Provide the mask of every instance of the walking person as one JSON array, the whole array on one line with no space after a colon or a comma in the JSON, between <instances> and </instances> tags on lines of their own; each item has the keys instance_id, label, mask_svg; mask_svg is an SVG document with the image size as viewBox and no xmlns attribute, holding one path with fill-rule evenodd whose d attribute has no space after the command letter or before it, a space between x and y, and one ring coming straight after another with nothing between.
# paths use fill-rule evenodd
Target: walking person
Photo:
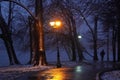
<instances>
[{"instance_id":1,"label":"walking person","mask_svg":"<svg viewBox=\"0 0 120 80\"><path fill-rule=\"evenodd\" d=\"M101 62L102 60L103 62L104 58L105 53L103 49L100 54L101 58Z\"/></svg>"}]
</instances>

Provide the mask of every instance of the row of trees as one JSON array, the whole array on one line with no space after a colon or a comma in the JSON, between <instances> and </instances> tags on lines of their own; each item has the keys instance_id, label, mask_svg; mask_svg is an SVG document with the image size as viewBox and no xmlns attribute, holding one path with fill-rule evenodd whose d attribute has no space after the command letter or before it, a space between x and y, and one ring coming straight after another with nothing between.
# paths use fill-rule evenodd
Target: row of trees
<instances>
[{"instance_id":1,"label":"row of trees","mask_svg":"<svg viewBox=\"0 0 120 80\"><path fill-rule=\"evenodd\" d=\"M120 22L119 24L120 19L119 21L120 16L119 12L120 13L118 9L119 9L120 3L120 1L116 0L117 1L112 0L111 1L107 1L107 2L103 4L105 5L103 9L102 10L100 17L102 17L100 19L104 27L105 28L103 28L105 32L106 30L107 35L106 33L107 39L107 45L109 50L109 40L110 38L112 41L111 45L110 46L112 46L113 61L116 62L116 61L120 61L120 53L119 48L120 42L119 44L120 41L119 36L120 34L119 33L119 29L120 25L119 27ZM110 34L112 31L112 37L110 37L110 36L109 32ZM107 51L108 53L106 54L109 54L109 51L108 49ZM107 59L109 60L109 56Z\"/></svg>"},{"instance_id":2,"label":"row of trees","mask_svg":"<svg viewBox=\"0 0 120 80\"><path fill-rule=\"evenodd\" d=\"M98 59L98 55L97 50L101 47L107 45L107 59L109 62L109 49L111 45L112 47L113 61L120 61L120 55L119 48L120 48L119 44L120 40L119 27L120 22L119 5L120 1L108 0L110 1L92 0L75 0L77 1L71 0L43 0L45 1L39 0L32 0L24 2L19 0L14 2L15 1L9 0L2 0L4 1L8 1L8 18L4 20L5 15L2 15L3 11L3 9L0 10L1 11L0 22L0 28L2 32L0 36L4 41L5 43L6 49L7 49L10 61L10 64L15 64L13 63L19 64L19 62L17 59L12 42L14 38L15 40L14 44L18 44L18 42L21 43L21 48L25 50L31 50L31 55L29 63L31 64L38 65L46 65L47 63L45 54L45 50L52 50L57 43L55 39L55 34L52 28L49 27L49 21L52 20L58 19L62 21L63 23L62 27L61 28L58 32L59 38L59 42L60 48L66 50L70 60L75 61L77 60L77 55L79 59L79 61L81 61L86 58L83 53L87 50L86 48L82 46L78 39L78 29L83 22L85 22L87 30L89 31L87 33L91 34L91 37L87 36L87 38L92 45L89 46L94 50L93 54L89 54L89 55L93 55L93 60L97 61ZM28 13L31 10L30 14L33 13L35 14L35 18L34 16L29 16L26 11L23 11L27 9L26 8L22 4L28 5L27 6ZM103 26L102 30L102 37L98 29ZM92 24L94 24L94 27L88 20L88 19L93 20ZM17 5L22 6L22 8L16 6L15 2L17 2ZM21 42L20 38L24 39L25 42ZM18 11L18 8L22 9L20 10L21 12ZM7 4L2 2L1 2L1 4ZM116 58L116 53L118 56L118 58ZM110 34L111 32L109 31L112 31L112 35ZM51 45L53 46L51 49ZM112 44L111 42L112 39Z\"/></svg>"},{"instance_id":3,"label":"row of trees","mask_svg":"<svg viewBox=\"0 0 120 80\"><path fill-rule=\"evenodd\" d=\"M0 25L2 33L1 36L2 39L4 40L6 48L8 52L10 63L11 64L20 64L20 63L17 58L13 47L12 40L12 34L11 36L12 30L10 30L10 26L14 27L13 26L12 24L13 16L14 15L13 13L14 11L12 10L14 10L12 2L13 3L14 3L18 5L27 11L31 16L34 21L33 23L34 23L32 27L35 27L31 29L34 31L32 31L32 35L33 39L31 40L32 44L31 47L32 45L32 54L30 55L35 54L31 57L30 62L29 62L30 64L32 60L31 59L33 59L33 64L36 65L44 65L48 64L46 62L45 53L44 44L44 40L43 35L44 37L43 30L43 13L42 9L43 11L42 1L40 0L36 0L35 3L35 16L31 13L32 12L27 9L29 8L26 8L19 0L18 2L13 0L3 0L0 2L5 1L9 2L9 8L8 19L8 23L5 22L5 20L2 15L2 11L0 8L1 16L1 22L0 24L2 25Z\"/></svg>"}]
</instances>

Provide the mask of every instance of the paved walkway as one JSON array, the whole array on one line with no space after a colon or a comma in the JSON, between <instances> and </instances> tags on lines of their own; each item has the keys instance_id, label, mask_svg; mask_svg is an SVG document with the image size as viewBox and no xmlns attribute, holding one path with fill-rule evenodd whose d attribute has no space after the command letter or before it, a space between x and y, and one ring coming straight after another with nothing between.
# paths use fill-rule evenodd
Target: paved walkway
<instances>
[{"instance_id":1,"label":"paved walkway","mask_svg":"<svg viewBox=\"0 0 120 80\"><path fill-rule=\"evenodd\" d=\"M62 64L65 65L61 68L57 68L44 71L40 72L37 73L29 77L29 80L96 80L96 74L104 70L107 70L113 68L112 64L110 63L93 63L95 64L89 63L83 63L76 65L68 67L68 65L66 66L67 63Z\"/></svg>"}]
</instances>

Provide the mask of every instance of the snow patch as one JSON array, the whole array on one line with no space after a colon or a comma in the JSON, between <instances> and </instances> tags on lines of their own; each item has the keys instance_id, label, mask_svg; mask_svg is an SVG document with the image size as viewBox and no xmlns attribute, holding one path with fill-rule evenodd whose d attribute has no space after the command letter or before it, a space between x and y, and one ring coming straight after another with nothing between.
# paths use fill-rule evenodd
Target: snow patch
<instances>
[{"instance_id":1,"label":"snow patch","mask_svg":"<svg viewBox=\"0 0 120 80\"><path fill-rule=\"evenodd\" d=\"M53 68L52 66L38 66L34 67L30 65L25 65L19 66L21 65L17 66L19 65L13 65L15 66L1 67L0 68L0 80L15 80L20 77L24 75L29 72L41 71L42 70Z\"/></svg>"},{"instance_id":2,"label":"snow patch","mask_svg":"<svg viewBox=\"0 0 120 80\"><path fill-rule=\"evenodd\" d=\"M120 80L120 70L116 71L114 71L106 72L101 75L101 79L104 80Z\"/></svg>"}]
</instances>

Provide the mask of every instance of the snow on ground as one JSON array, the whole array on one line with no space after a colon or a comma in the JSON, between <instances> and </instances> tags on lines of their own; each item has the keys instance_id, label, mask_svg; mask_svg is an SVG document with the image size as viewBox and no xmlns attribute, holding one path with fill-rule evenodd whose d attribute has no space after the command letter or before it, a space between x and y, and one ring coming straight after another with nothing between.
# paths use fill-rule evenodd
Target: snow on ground
<instances>
[{"instance_id":1,"label":"snow on ground","mask_svg":"<svg viewBox=\"0 0 120 80\"><path fill-rule=\"evenodd\" d=\"M35 72L48 69L53 68L55 68L55 66L38 66L34 67L30 65L15 65L11 66L5 66L7 67L3 66L5 67L0 67L0 80L16 80L21 77L27 74L27 73L34 72ZM65 66L70 66L68 67L73 66L77 65L77 63L73 62L63 62L62 64L63 68ZM53 65L55 65L55 62L53 62Z\"/></svg>"},{"instance_id":2,"label":"snow on ground","mask_svg":"<svg viewBox=\"0 0 120 80\"><path fill-rule=\"evenodd\" d=\"M18 65L20 66L16 65L15 66L1 67L0 68L0 80L15 80L20 77L24 75L29 72L34 72L42 70L44 70L49 69L54 67L50 66L41 66L33 67L29 65L20 65L22 66Z\"/></svg>"},{"instance_id":3,"label":"snow on ground","mask_svg":"<svg viewBox=\"0 0 120 80\"><path fill-rule=\"evenodd\" d=\"M30 65L20 65L6 66L7 67L3 66L5 67L0 67L0 80L16 80L21 77L27 74L28 73L32 72L33 73L39 71L48 69L53 68L55 68L56 62L52 62L54 63L50 64L55 66L38 66L34 67ZM66 66L72 67L78 64L77 62L62 62L62 67L66 67L64 66L68 67Z\"/></svg>"},{"instance_id":4,"label":"snow on ground","mask_svg":"<svg viewBox=\"0 0 120 80\"><path fill-rule=\"evenodd\" d=\"M112 71L106 72L104 73L100 76L102 80L120 80L120 70L116 71Z\"/></svg>"},{"instance_id":5,"label":"snow on ground","mask_svg":"<svg viewBox=\"0 0 120 80\"><path fill-rule=\"evenodd\" d=\"M18 78L25 76L27 74L33 73L34 75L34 72L40 71L52 68L55 68L56 62L54 62L50 64L55 66L38 66L34 67L30 65L17 65L2 67L0 67L0 80L18 80ZM116 71L111 71L102 73L100 76L102 80L120 80L120 70ZM79 64L80 66L80 63L76 62L62 62L62 67L69 67L67 66L72 67L73 67ZM87 64L85 66L87 67L88 64L89 66L93 63L83 62L82 65ZM96 80L100 80L98 78L98 76ZM100 64L98 66L98 64L97 62L98 67ZM22 78L21 80L23 80Z\"/></svg>"}]
</instances>

